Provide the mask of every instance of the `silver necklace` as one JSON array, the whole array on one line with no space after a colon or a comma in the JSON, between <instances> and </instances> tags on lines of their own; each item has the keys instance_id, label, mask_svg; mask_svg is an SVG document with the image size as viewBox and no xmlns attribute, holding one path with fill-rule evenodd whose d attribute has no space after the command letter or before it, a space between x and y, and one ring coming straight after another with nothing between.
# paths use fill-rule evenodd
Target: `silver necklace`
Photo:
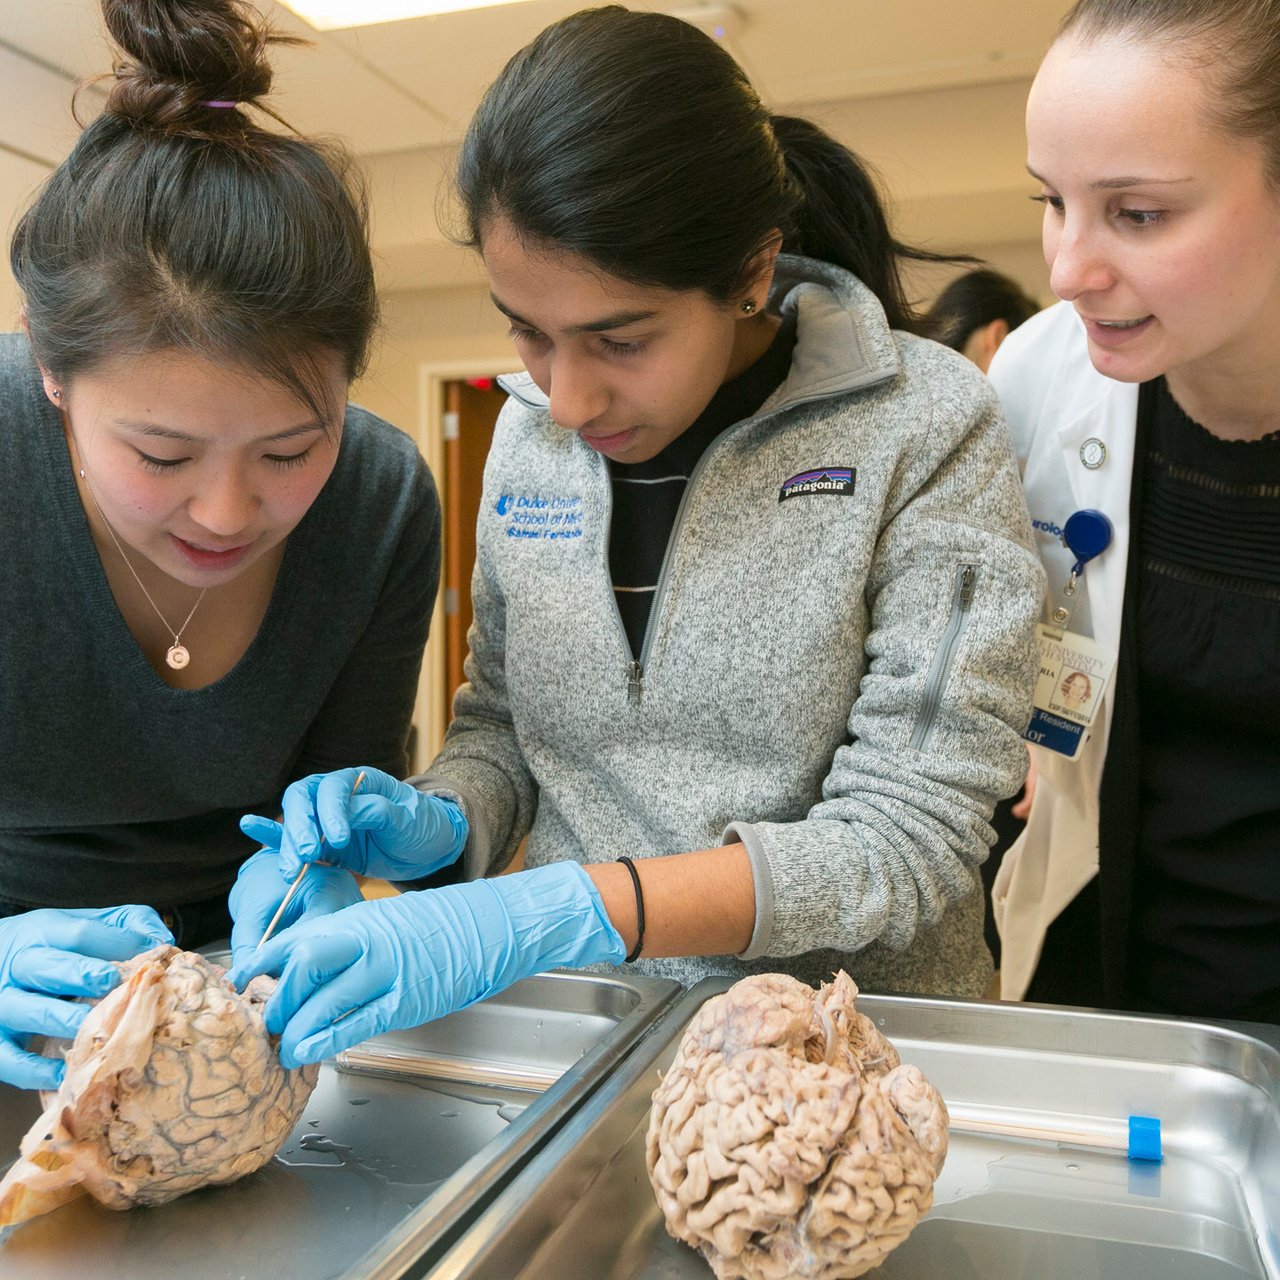
<instances>
[{"instance_id":1,"label":"silver necklace","mask_svg":"<svg viewBox=\"0 0 1280 1280\"><path fill-rule=\"evenodd\" d=\"M173 643L166 653L166 662L171 669L180 670L190 663L190 652L181 644L181 636L186 629L208 590L204 588L200 593L182 625L175 631L157 605L126 554L122 545L99 503L87 479L84 469L80 467L79 474L118 552L149 603L164 626L173 636Z\"/></svg>"}]
</instances>

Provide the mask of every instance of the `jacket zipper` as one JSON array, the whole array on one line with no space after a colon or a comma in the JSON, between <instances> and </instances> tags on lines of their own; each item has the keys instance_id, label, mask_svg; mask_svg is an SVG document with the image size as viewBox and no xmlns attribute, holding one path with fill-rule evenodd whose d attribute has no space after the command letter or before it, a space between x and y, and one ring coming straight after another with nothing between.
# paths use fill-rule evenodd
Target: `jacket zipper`
<instances>
[{"instance_id":1,"label":"jacket zipper","mask_svg":"<svg viewBox=\"0 0 1280 1280\"><path fill-rule=\"evenodd\" d=\"M943 694L950 676L957 647L967 625L969 611L973 600L977 574L977 565L966 564L958 567L953 594L951 614L927 678L921 710L909 743L910 749L922 749L935 722Z\"/></svg>"},{"instance_id":2,"label":"jacket zipper","mask_svg":"<svg viewBox=\"0 0 1280 1280\"><path fill-rule=\"evenodd\" d=\"M632 660L625 666L625 686L629 705L639 705L643 697L645 669L649 658L653 633L652 622L657 617L666 591L673 548L677 542L689 497L709 458L730 436L749 425L802 406L829 398L833 394L843 394L877 385L891 375L877 376L874 380L854 383L836 390L797 398L772 407L767 412L754 414L734 424L713 441L700 458L689 478L675 517L652 602L641 653L638 657L633 653L612 588L615 618L624 651ZM604 543L605 570L610 582L608 561L612 507L610 490L610 517L606 523ZM524 400L509 386L503 388L529 407L539 407Z\"/></svg>"},{"instance_id":3,"label":"jacket zipper","mask_svg":"<svg viewBox=\"0 0 1280 1280\"><path fill-rule=\"evenodd\" d=\"M633 654L617 603L616 593L611 590L616 621L625 652L633 659L627 664L625 682L628 704L638 706L643 698L645 669L648 663L654 632L654 621L658 616L667 589L674 549L677 544L690 496L710 457L725 441L727 437L755 419L749 418L737 423L712 442L699 459L689 477L675 516L652 601L641 652L638 658ZM608 577L608 561L612 505L610 505L610 521L606 524L604 544L606 576Z\"/></svg>"},{"instance_id":4,"label":"jacket zipper","mask_svg":"<svg viewBox=\"0 0 1280 1280\"><path fill-rule=\"evenodd\" d=\"M628 704L639 705L643 690L643 662L636 658L631 648L631 642L623 623L616 593L613 588L609 565L609 552L611 540L612 510L612 492L610 484L608 514L605 524L603 548L605 575L610 585L609 590L616 625L623 651L629 659L624 668L624 681Z\"/></svg>"}]
</instances>

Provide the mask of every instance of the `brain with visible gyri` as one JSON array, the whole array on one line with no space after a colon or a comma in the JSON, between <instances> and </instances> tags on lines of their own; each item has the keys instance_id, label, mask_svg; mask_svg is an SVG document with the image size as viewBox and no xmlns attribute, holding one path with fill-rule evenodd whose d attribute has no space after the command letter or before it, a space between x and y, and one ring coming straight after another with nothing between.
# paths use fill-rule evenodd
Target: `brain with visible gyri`
<instances>
[{"instance_id":1,"label":"brain with visible gyri","mask_svg":"<svg viewBox=\"0 0 1280 1280\"><path fill-rule=\"evenodd\" d=\"M703 1254L720 1280L851 1280L878 1265L907 1236L928 1209L947 1151L948 1117L944 1101L916 1067L901 1065L895 1049L855 1006L857 987L843 971L818 991L781 973L751 976L705 1004L690 1023L669 1071L654 1094L646 1148L648 1173L669 1232Z\"/></svg>"}]
</instances>

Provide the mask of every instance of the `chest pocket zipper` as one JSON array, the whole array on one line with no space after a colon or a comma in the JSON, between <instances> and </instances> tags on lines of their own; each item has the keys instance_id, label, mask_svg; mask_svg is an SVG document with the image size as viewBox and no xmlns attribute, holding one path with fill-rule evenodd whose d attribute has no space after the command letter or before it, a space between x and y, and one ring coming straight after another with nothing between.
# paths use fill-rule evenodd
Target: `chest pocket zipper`
<instances>
[{"instance_id":1,"label":"chest pocket zipper","mask_svg":"<svg viewBox=\"0 0 1280 1280\"><path fill-rule=\"evenodd\" d=\"M943 694L948 683L958 647L967 625L976 585L977 565L965 564L957 568L950 616L927 677L921 709L909 743L910 749L922 749L936 720Z\"/></svg>"}]
</instances>

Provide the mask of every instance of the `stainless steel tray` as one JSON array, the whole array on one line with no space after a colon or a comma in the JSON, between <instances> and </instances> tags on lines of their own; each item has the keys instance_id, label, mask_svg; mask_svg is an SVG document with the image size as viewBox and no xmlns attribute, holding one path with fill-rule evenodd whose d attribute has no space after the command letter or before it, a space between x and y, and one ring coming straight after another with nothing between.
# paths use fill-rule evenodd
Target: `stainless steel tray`
<instances>
[{"instance_id":1,"label":"stainless steel tray","mask_svg":"<svg viewBox=\"0 0 1280 1280\"><path fill-rule=\"evenodd\" d=\"M323 1066L319 1084L291 1140L265 1169L228 1187L206 1189L157 1208L114 1213L85 1198L0 1235L0 1276L12 1280L172 1280L397 1280L427 1253L442 1248L617 1065L658 1015L681 993L677 983L645 978L552 973L523 981L488 1001L412 1031L380 1037ZM0 1086L0 1151L8 1158L40 1111L34 1095Z\"/></svg>"},{"instance_id":2,"label":"stainless steel tray","mask_svg":"<svg viewBox=\"0 0 1280 1280\"><path fill-rule=\"evenodd\" d=\"M913 1280L1280 1280L1280 1029L1215 1025L1030 1006L866 997L859 1001L910 1062L920 1065L957 1113L1010 1123L1104 1136L1123 1131L1132 1113L1161 1119L1165 1157L1163 1164L1130 1163L1123 1153L1071 1144L954 1132L931 1214L873 1276ZM627 1061L487 1209L429 1273L431 1280L706 1280L713 1272L696 1253L667 1236L644 1170L644 1142L651 1092L672 1058L680 1034L700 1002L727 984L707 979L670 1011Z\"/></svg>"}]
</instances>

